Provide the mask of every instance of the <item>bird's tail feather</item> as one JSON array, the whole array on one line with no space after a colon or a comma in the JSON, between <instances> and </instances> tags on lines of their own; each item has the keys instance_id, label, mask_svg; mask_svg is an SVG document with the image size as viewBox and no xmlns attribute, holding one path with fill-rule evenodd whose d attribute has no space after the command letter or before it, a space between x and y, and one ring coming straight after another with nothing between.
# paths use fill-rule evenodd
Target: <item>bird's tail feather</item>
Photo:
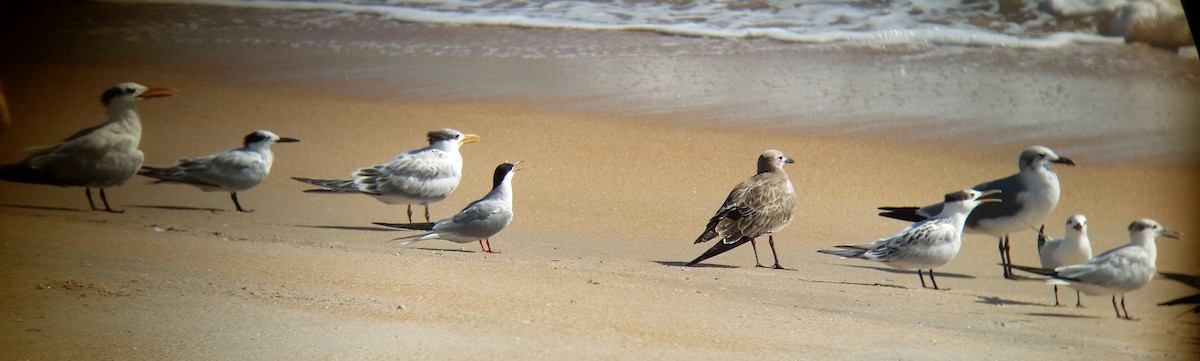
<instances>
[{"instance_id":1,"label":"bird's tail feather","mask_svg":"<svg viewBox=\"0 0 1200 361\"><path fill-rule=\"evenodd\" d=\"M411 230L428 231L433 230L434 223L395 223L373 222L373 224L386 227L405 229Z\"/></svg>"},{"instance_id":2,"label":"bird's tail feather","mask_svg":"<svg viewBox=\"0 0 1200 361\"><path fill-rule=\"evenodd\" d=\"M1038 232L1037 249L1040 251L1045 245L1048 241L1046 236L1044 232L1044 225L1043 225L1039 228Z\"/></svg>"},{"instance_id":3,"label":"bird's tail feather","mask_svg":"<svg viewBox=\"0 0 1200 361\"><path fill-rule=\"evenodd\" d=\"M296 177L292 177L292 179L319 187L321 189L316 189L306 190L305 192L328 193L359 193L359 190L356 186L353 180L326 180Z\"/></svg>"},{"instance_id":4,"label":"bird's tail feather","mask_svg":"<svg viewBox=\"0 0 1200 361\"><path fill-rule=\"evenodd\" d=\"M687 264L687 266L691 266L735 248L752 240L750 237L744 237L733 243L717 242L709 249L701 255Z\"/></svg>"},{"instance_id":5,"label":"bird's tail feather","mask_svg":"<svg viewBox=\"0 0 1200 361\"><path fill-rule=\"evenodd\" d=\"M421 234L410 236L395 238L389 241L392 242L397 241L401 241L400 245L405 245L428 239L424 237L431 235L429 233Z\"/></svg>"},{"instance_id":6,"label":"bird's tail feather","mask_svg":"<svg viewBox=\"0 0 1200 361\"><path fill-rule=\"evenodd\" d=\"M917 210L921 209L917 207L879 207L878 210L880 210L879 216L900 220L912 222L917 222L922 221L928 218L919 214Z\"/></svg>"},{"instance_id":7,"label":"bird's tail feather","mask_svg":"<svg viewBox=\"0 0 1200 361\"><path fill-rule=\"evenodd\" d=\"M0 165L0 180L14 182L36 184L63 185L55 179L51 173L44 170L37 169L30 167L27 163L16 163Z\"/></svg>"},{"instance_id":8,"label":"bird's tail feather","mask_svg":"<svg viewBox=\"0 0 1200 361\"><path fill-rule=\"evenodd\" d=\"M838 256L844 258L861 258L866 252L866 250L859 248L851 246L835 246L840 249L822 250L818 250L819 253L828 254Z\"/></svg>"},{"instance_id":9,"label":"bird's tail feather","mask_svg":"<svg viewBox=\"0 0 1200 361\"><path fill-rule=\"evenodd\" d=\"M1034 267L1017 265L1007 265L1007 266L1023 271L1035 274L1053 277L1059 277L1058 273L1054 270L1050 269L1046 269L1038 267Z\"/></svg>"}]
</instances>

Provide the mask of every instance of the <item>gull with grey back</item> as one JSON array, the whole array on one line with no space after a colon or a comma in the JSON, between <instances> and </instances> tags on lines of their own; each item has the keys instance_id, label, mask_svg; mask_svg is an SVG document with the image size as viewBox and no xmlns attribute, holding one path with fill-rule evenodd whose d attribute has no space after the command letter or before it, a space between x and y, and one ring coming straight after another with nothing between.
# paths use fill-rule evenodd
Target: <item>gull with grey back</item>
<instances>
[{"instance_id":1,"label":"gull with grey back","mask_svg":"<svg viewBox=\"0 0 1200 361\"><path fill-rule=\"evenodd\" d=\"M722 205L709 221L701 235L693 242L696 244L716 239L716 243L704 253L686 265L691 266L749 242L752 246L757 267L763 267L758 257L754 238L767 234L774 261L773 269L783 269L779 262L773 239L773 233L780 231L791 222L796 204L796 193L787 173L783 168L784 164L795 163L778 150L767 150L758 157L756 174L739 184L731 191Z\"/></svg>"},{"instance_id":2,"label":"gull with grey back","mask_svg":"<svg viewBox=\"0 0 1200 361\"><path fill-rule=\"evenodd\" d=\"M944 265L954 258L961 248L961 240L965 221L970 213L982 203L1002 202L997 198L985 198L1001 191L991 190L982 192L972 189L965 189L945 195L939 214L912 224L889 237L866 243L853 245L840 245L834 250L821 250L817 252L848 258L855 258L884 263L889 266L900 269L917 269L923 288L927 288L922 271L927 268L934 289L939 289L932 269Z\"/></svg>"},{"instance_id":3,"label":"gull with grey back","mask_svg":"<svg viewBox=\"0 0 1200 361\"><path fill-rule=\"evenodd\" d=\"M106 110L107 120L98 125L81 130L54 145L27 148L28 156L18 163L0 165L0 180L12 182L62 186L84 186L91 210L97 210L91 195L91 188L98 188L106 212L124 212L111 209L104 189L121 185L138 171L144 159L144 153L138 149L142 128L137 110L138 102L145 99L175 95L175 89L167 87L148 87L133 83L120 83L102 93L100 99Z\"/></svg>"},{"instance_id":4,"label":"gull with grey back","mask_svg":"<svg viewBox=\"0 0 1200 361\"><path fill-rule=\"evenodd\" d=\"M965 223L965 232L970 233L991 235L999 238L999 249L1002 264L1011 264L1010 248L1008 234L1027 229L1034 229L1034 224L1040 224L1045 217L1054 210L1059 200L1061 191L1057 175L1051 168L1051 164L1076 165L1072 160L1058 155L1049 148L1042 146L1033 146L1022 151L1019 157L1019 173L1010 176L976 185L972 189L983 191L990 190L1000 190L998 197L1002 202L981 205L970 214ZM913 222L921 221L941 212L942 203L920 207L880 207L880 216ZM1010 267L1004 267L1003 274L1005 278L1013 278Z\"/></svg>"},{"instance_id":5,"label":"gull with grey back","mask_svg":"<svg viewBox=\"0 0 1200 361\"><path fill-rule=\"evenodd\" d=\"M192 185L204 191L228 191L237 210L241 212L251 212L240 205L237 192L249 190L264 181L269 174L274 158L270 146L275 143L283 143L300 142L296 139L280 137L268 130L258 130L245 136L241 148L232 149L197 158L181 158L169 167L144 166L137 174L157 179L156 183L176 183Z\"/></svg>"}]
</instances>

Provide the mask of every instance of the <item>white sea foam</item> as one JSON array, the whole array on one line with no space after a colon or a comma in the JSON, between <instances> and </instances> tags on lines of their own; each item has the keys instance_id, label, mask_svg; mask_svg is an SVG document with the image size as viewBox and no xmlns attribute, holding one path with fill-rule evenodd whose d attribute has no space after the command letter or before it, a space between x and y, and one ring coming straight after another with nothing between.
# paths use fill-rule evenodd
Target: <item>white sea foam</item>
<instances>
[{"instance_id":1,"label":"white sea foam","mask_svg":"<svg viewBox=\"0 0 1200 361\"><path fill-rule=\"evenodd\" d=\"M1005 0L999 1L923 0L881 2L860 0L849 0L806 3L767 1L734 2L690 1L623 1L601 2L541 0L523 1L451 0L447 1L359 0L294 1L272 0L117 0L123 2L188 4L283 10L323 10L341 14L370 15L398 21L455 25L478 25L562 29L644 31L675 35L720 38L762 38L788 42L984 46L1028 48L1062 47L1082 43L1119 43L1127 40L1142 41L1165 47L1190 46L1190 31L1180 9L1162 0Z\"/></svg>"}]
</instances>

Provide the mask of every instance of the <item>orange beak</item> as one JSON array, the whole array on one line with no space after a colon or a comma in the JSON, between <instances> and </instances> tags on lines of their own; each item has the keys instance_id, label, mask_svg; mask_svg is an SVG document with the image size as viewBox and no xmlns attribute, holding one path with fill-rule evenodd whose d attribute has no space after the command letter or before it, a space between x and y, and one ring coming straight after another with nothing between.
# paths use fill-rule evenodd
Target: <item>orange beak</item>
<instances>
[{"instance_id":1,"label":"orange beak","mask_svg":"<svg viewBox=\"0 0 1200 361\"><path fill-rule=\"evenodd\" d=\"M145 99L174 96L177 91L175 88L163 86L150 86L145 92L138 96L139 99Z\"/></svg>"}]
</instances>

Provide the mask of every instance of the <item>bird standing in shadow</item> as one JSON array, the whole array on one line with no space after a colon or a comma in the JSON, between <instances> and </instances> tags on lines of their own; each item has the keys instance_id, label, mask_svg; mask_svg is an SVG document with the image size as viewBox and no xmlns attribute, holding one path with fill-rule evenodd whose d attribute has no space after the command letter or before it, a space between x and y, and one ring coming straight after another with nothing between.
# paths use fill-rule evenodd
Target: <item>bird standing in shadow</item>
<instances>
[{"instance_id":1,"label":"bird standing in shadow","mask_svg":"<svg viewBox=\"0 0 1200 361\"><path fill-rule=\"evenodd\" d=\"M242 207L238 199L237 192L251 189L265 180L269 174L273 161L273 154L270 148L271 144L297 142L295 138L282 138L267 130L259 130L244 136L243 147L224 151L197 158L181 158L169 167L144 166L137 174L157 179L156 183L177 183L195 186L204 191L228 191L237 210L241 212L253 212Z\"/></svg>"},{"instance_id":2,"label":"bird standing in shadow","mask_svg":"<svg viewBox=\"0 0 1200 361\"><path fill-rule=\"evenodd\" d=\"M140 100L175 95L175 89L167 87L148 87L133 83L120 83L102 93L100 99L106 110L107 120L98 125L81 130L54 145L28 148L29 155L20 162L0 165L0 180L23 183L63 186L84 186L91 210L98 210L93 201L91 188L99 188L99 194L106 212L124 212L112 209L107 199L105 188L121 185L138 171L144 159L144 153L138 149L142 128L136 106Z\"/></svg>"}]
</instances>

